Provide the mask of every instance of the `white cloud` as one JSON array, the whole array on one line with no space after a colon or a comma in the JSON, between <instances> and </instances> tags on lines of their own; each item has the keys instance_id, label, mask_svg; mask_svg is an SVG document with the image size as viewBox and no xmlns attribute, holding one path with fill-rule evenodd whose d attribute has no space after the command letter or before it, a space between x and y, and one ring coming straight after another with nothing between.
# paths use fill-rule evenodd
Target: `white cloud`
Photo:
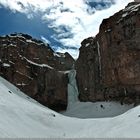
<instances>
[{"instance_id":1,"label":"white cloud","mask_svg":"<svg viewBox=\"0 0 140 140\"><path fill-rule=\"evenodd\" d=\"M9 7L11 10L20 12L28 14L28 17L32 16L31 12L35 13L39 11L43 13L42 20L47 22L50 21L48 26L58 33L53 36L56 40L58 40L65 46L77 47L78 48L80 47L80 43L83 39L88 37L90 36L94 36L98 33L99 27L99 26L104 18L107 18L123 8L130 2L134 0L115 0L116 4L112 5L110 8L100 11L96 11L95 14L89 14L86 9L91 10L85 2L86 0L0 0L0 3L6 7ZM67 31L66 32L62 29L58 29L60 28L60 26L66 27ZM65 37L68 36L68 31L69 33L73 35L67 38ZM87 0L89 1L96 1L97 3L97 0ZM70 50L70 53L71 51L74 56L74 52ZM109 0L103 0L107 2ZM75 51L74 49L75 53L78 53Z\"/></svg>"},{"instance_id":2,"label":"white cloud","mask_svg":"<svg viewBox=\"0 0 140 140\"><path fill-rule=\"evenodd\" d=\"M51 42L43 36L41 36L42 41L47 44L51 45Z\"/></svg>"}]
</instances>

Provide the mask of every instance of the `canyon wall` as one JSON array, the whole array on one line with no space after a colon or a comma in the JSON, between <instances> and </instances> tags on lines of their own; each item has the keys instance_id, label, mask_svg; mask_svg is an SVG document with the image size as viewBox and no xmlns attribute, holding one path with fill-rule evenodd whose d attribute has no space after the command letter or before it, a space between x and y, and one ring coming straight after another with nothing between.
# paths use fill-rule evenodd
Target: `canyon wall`
<instances>
[{"instance_id":1,"label":"canyon wall","mask_svg":"<svg viewBox=\"0 0 140 140\"><path fill-rule=\"evenodd\" d=\"M35 99L44 105L45 105L52 109L57 110L55 111L65 110L67 106L67 90L68 78L67 71L70 70L73 65L74 61L74 59L67 53L63 54L59 53L55 53L48 44L44 44L44 43L38 40L34 39L30 36L25 34L12 34L6 36L0 37L0 75L12 83L16 86L21 90L31 97Z\"/></svg>"},{"instance_id":2,"label":"canyon wall","mask_svg":"<svg viewBox=\"0 0 140 140\"><path fill-rule=\"evenodd\" d=\"M104 19L100 27L99 33L94 37L90 37L86 39L81 43L80 54L78 59L76 63L77 77L77 81L79 92L79 97L81 101L110 101L114 100L115 101L119 101L123 104L124 103L133 103L137 104L140 103L140 38L140 4L135 2L128 4L128 6L124 9L107 19Z\"/></svg>"}]
</instances>

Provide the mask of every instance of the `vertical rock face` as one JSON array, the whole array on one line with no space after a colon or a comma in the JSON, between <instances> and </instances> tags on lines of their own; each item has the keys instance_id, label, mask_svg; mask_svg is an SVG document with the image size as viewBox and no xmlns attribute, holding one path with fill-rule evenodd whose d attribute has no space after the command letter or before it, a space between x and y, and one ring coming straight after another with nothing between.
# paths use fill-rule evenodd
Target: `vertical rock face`
<instances>
[{"instance_id":1,"label":"vertical rock face","mask_svg":"<svg viewBox=\"0 0 140 140\"><path fill-rule=\"evenodd\" d=\"M91 37L86 39L81 43L80 54L78 59L76 63L77 75L77 80L80 96L81 101L98 101L111 100L120 101L126 103L136 103L136 104L140 102L140 39L139 41L140 33L140 3L134 2L128 5L125 9L117 13L113 16L107 19L103 20L103 21L100 27L100 30L96 37L94 38Z\"/></svg>"},{"instance_id":2,"label":"vertical rock face","mask_svg":"<svg viewBox=\"0 0 140 140\"><path fill-rule=\"evenodd\" d=\"M80 44L82 45L80 49L80 54L78 59L76 63L77 77L77 81L79 92L80 99L83 101L96 101L99 95L98 93L97 95L97 90L101 89L100 88L100 68L100 59L99 54L100 56L99 49L101 48L98 48L97 43L94 38L91 37L86 39ZM101 97L100 99L102 100Z\"/></svg>"},{"instance_id":3,"label":"vertical rock face","mask_svg":"<svg viewBox=\"0 0 140 140\"><path fill-rule=\"evenodd\" d=\"M140 2L140 0L133 0L136 2Z\"/></svg>"},{"instance_id":4,"label":"vertical rock face","mask_svg":"<svg viewBox=\"0 0 140 140\"><path fill-rule=\"evenodd\" d=\"M57 111L61 110L66 109L67 103L67 89L68 77L65 71L70 70L74 62L73 58L67 53L66 54L62 54L54 53L52 49L47 45L40 41L33 39L31 36L23 34L13 34L4 37L0 37L0 75L15 85L24 92L41 103Z\"/></svg>"}]
</instances>

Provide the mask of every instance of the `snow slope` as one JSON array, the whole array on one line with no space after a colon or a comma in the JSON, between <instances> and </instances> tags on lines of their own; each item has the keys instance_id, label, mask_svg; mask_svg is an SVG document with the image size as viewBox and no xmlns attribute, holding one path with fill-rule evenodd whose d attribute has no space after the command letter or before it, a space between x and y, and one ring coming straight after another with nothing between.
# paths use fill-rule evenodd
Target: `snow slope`
<instances>
[{"instance_id":1,"label":"snow slope","mask_svg":"<svg viewBox=\"0 0 140 140\"><path fill-rule=\"evenodd\" d=\"M65 112L62 112L63 115L72 117L85 118L101 118L110 117L114 117L123 113L134 107L133 104L127 105L126 104L122 105L118 102L98 102L94 103L90 102L76 102L72 104L71 105Z\"/></svg>"},{"instance_id":2,"label":"snow slope","mask_svg":"<svg viewBox=\"0 0 140 140\"><path fill-rule=\"evenodd\" d=\"M0 138L81 138L79 137L86 138L140 138L140 111L140 106L130 110L123 114L119 116L110 118L92 119L82 119L66 117L51 110L41 105L27 96L20 92L17 88L10 84L0 77Z\"/></svg>"},{"instance_id":3,"label":"snow slope","mask_svg":"<svg viewBox=\"0 0 140 140\"><path fill-rule=\"evenodd\" d=\"M133 104L129 105L122 105L118 102L98 102L94 103L90 102L80 102L78 99L78 95L79 95L76 81L75 76L76 78L76 70L72 69L74 70L69 71L68 75L69 79L68 88L68 106L66 111L64 112L60 112L64 115L72 117L85 118L98 118L109 117L113 117L121 114L132 108L133 108Z\"/></svg>"}]
</instances>

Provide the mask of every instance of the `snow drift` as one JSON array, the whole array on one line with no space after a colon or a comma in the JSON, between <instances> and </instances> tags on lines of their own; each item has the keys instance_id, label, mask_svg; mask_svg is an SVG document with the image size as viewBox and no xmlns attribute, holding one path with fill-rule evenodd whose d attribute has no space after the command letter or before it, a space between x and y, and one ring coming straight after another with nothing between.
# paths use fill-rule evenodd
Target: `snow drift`
<instances>
[{"instance_id":1,"label":"snow drift","mask_svg":"<svg viewBox=\"0 0 140 140\"><path fill-rule=\"evenodd\" d=\"M140 136L139 129L140 131L140 108L139 106L135 108L130 110L123 114L119 116L110 118L92 119L82 119L66 117L51 110L41 105L21 92L15 87L0 77L0 134L0 138L102 138L139 138Z\"/></svg>"}]
</instances>

